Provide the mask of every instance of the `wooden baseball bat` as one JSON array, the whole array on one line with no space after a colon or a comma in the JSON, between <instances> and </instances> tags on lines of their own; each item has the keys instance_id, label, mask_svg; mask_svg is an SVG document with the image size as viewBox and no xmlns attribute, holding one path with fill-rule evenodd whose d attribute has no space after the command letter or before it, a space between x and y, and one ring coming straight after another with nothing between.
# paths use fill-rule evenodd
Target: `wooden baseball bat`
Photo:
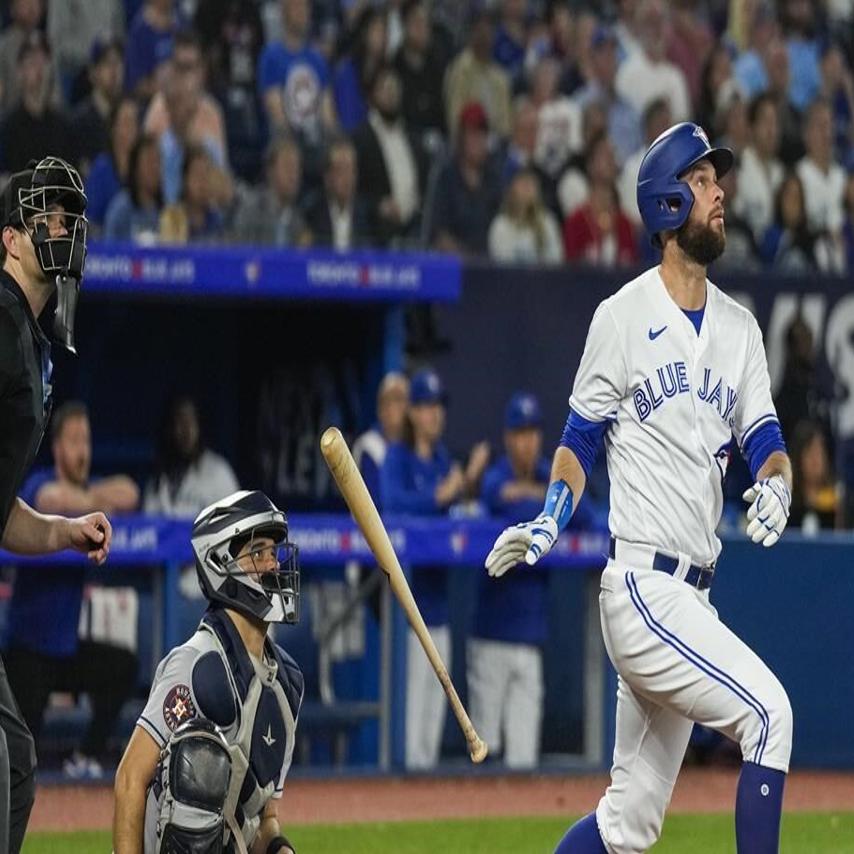
<instances>
[{"instance_id":1,"label":"wooden baseball bat","mask_svg":"<svg viewBox=\"0 0 854 854\"><path fill-rule=\"evenodd\" d=\"M323 456L352 514L380 567L388 576L391 587L402 606L410 624L421 644L449 700L452 710L465 736L471 759L475 763L481 763L488 753L487 745L478 735L460 699L416 603L380 516L341 432L336 427L330 427L322 435L320 445Z\"/></svg>"}]
</instances>

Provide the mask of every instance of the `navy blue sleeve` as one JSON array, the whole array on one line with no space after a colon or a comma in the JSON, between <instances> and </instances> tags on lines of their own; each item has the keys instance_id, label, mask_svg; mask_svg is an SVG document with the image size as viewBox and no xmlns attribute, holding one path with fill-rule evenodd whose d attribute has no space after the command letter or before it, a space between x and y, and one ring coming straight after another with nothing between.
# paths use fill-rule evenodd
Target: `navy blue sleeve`
<instances>
[{"instance_id":1,"label":"navy blue sleeve","mask_svg":"<svg viewBox=\"0 0 854 854\"><path fill-rule=\"evenodd\" d=\"M438 509L433 491L420 491L409 484L406 475L406 448L400 445L394 445L389 448L380 474L382 506L385 511L407 513L418 515L430 515L436 513Z\"/></svg>"},{"instance_id":2,"label":"navy blue sleeve","mask_svg":"<svg viewBox=\"0 0 854 854\"><path fill-rule=\"evenodd\" d=\"M788 452L783 438L780 426L777 420L767 422L754 431L749 437L742 448L742 454L748 464L752 476L755 482L759 470L771 454L776 451Z\"/></svg>"},{"instance_id":3,"label":"navy blue sleeve","mask_svg":"<svg viewBox=\"0 0 854 854\"><path fill-rule=\"evenodd\" d=\"M361 458L359 468L368 490L375 502L378 508L382 509L381 494L380 470L373 458L368 453L364 453Z\"/></svg>"},{"instance_id":4,"label":"navy blue sleeve","mask_svg":"<svg viewBox=\"0 0 854 854\"><path fill-rule=\"evenodd\" d=\"M587 477L589 477L604 435L610 423L606 421L597 422L588 420L571 409L559 444L572 450L578 459Z\"/></svg>"}]
</instances>

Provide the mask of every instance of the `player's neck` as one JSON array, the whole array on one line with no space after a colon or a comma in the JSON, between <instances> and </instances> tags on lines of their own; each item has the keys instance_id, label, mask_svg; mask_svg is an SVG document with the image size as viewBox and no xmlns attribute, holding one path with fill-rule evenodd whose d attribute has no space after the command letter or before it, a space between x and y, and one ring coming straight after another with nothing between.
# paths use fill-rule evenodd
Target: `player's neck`
<instances>
[{"instance_id":1,"label":"player's neck","mask_svg":"<svg viewBox=\"0 0 854 854\"><path fill-rule=\"evenodd\" d=\"M263 627L257 622L233 609L226 609L228 615L235 627L249 653L257 659L262 659L266 632L266 623Z\"/></svg>"},{"instance_id":2,"label":"player's neck","mask_svg":"<svg viewBox=\"0 0 854 854\"><path fill-rule=\"evenodd\" d=\"M669 294L673 300L682 310L697 310L704 307L706 300L706 267L695 262L677 247L673 247L674 251L665 251L659 270L661 278Z\"/></svg>"}]
</instances>

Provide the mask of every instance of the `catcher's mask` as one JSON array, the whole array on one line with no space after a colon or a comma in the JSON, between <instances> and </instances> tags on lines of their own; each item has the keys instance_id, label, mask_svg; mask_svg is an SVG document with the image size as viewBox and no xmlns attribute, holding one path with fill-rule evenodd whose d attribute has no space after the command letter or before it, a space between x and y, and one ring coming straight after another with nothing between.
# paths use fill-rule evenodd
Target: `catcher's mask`
<instances>
[{"instance_id":1,"label":"catcher's mask","mask_svg":"<svg viewBox=\"0 0 854 854\"><path fill-rule=\"evenodd\" d=\"M191 537L200 587L209 601L227 606L264 622L296 623L299 619L299 590L300 572L297 546L288 540L288 526L286 516L261 491L240 491L228 496L204 509L195 520Z\"/></svg>"}]
</instances>

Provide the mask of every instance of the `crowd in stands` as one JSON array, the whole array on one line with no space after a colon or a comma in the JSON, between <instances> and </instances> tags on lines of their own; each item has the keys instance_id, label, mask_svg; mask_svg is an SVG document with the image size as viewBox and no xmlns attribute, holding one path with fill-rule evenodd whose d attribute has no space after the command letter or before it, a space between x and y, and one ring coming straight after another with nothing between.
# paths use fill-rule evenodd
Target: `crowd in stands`
<instances>
[{"instance_id":1,"label":"crowd in stands","mask_svg":"<svg viewBox=\"0 0 854 854\"><path fill-rule=\"evenodd\" d=\"M645 146L675 121L697 120L712 140L733 147L738 165L726 183L729 248L720 264L739 268L843 273L854 268L854 81L852 76L854 5L850 0L677 0L611 0L607 2L508 0L450 3L443 0L98 0L11 0L0 36L0 173L13 172L47 151L75 161L85 175L93 231L105 238L141 242L227 241L288 246L433 248L513 262L555 263L567 260L609 266L652 261L654 252L643 234L635 198L636 175Z\"/></svg>"}]
</instances>

